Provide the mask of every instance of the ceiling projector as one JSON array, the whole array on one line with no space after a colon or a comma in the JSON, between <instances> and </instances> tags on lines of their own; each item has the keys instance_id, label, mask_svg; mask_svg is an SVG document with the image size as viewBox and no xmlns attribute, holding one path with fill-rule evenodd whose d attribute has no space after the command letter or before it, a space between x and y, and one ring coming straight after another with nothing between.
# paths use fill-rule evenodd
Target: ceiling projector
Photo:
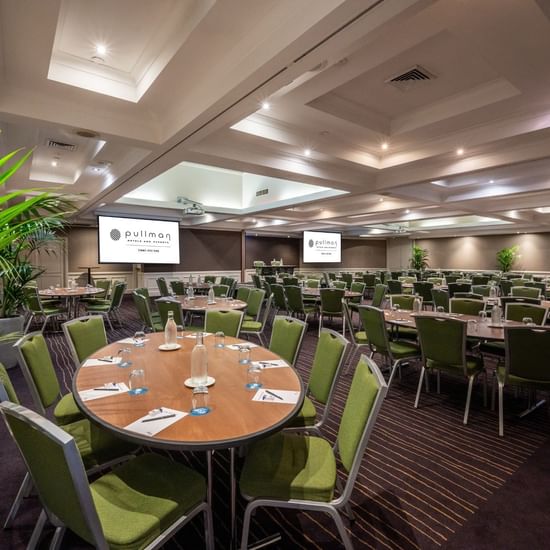
<instances>
[{"instance_id":1,"label":"ceiling projector","mask_svg":"<svg viewBox=\"0 0 550 550\"><path fill-rule=\"evenodd\" d=\"M182 206L184 215L194 215L199 216L204 214L205 212L204 208L202 204L184 197L177 197L177 203Z\"/></svg>"}]
</instances>

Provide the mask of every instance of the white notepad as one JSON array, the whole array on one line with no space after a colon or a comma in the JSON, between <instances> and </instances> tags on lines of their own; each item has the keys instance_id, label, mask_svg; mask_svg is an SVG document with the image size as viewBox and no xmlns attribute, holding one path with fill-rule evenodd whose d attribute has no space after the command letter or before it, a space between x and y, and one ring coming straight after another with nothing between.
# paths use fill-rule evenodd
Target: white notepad
<instances>
[{"instance_id":1,"label":"white notepad","mask_svg":"<svg viewBox=\"0 0 550 550\"><path fill-rule=\"evenodd\" d=\"M192 333L194 334L186 335L185 338L195 339L197 338L196 333ZM211 335L213 333L203 332L202 333L203 337L206 337Z\"/></svg>"},{"instance_id":2,"label":"white notepad","mask_svg":"<svg viewBox=\"0 0 550 550\"><path fill-rule=\"evenodd\" d=\"M263 369L278 368L289 367L288 363L281 359L276 360L253 361L252 364L253 365Z\"/></svg>"},{"instance_id":3,"label":"white notepad","mask_svg":"<svg viewBox=\"0 0 550 550\"><path fill-rule=\"evenodd\" d=\"M96 358L87 359L83 364L82 367L104 366L115 365L121 363L123 357L117 356L112 357Z\"/></svg>"},{"instance_id":4,"label":"white notepad","mask_svg":"<svg viewBox=\"0 0 550 550\"><path fill-rule=\"evenodd\" d=\"M252 349L253 348L258 347L258 345L254 343L244 343L242 344L231 344L226 346L226 348L232 350L237 351L242 348L248 348Z\"/></svg>"},{"instance_id":5,"label":"white notepad","mask_svg":"<svg viewBox=\"0 0 550 550\"><path fill-rule=\"evenodd\" d=\"M189 413L164 407L159 407L125 427L125 429L143 435L153 436L185 417Z\"/></svg>"},{"instance_id":6,"label":"white notepad","mask_svg":"<svg viewBox=\"0 0 550 550\"><path fill-rule=\"evenodd\" d=\"M79 393L80 398L85 402L108 397L112 397L118 395L122 393L127 393L129 390L128 386L124 383L118 383L114 384L108 383L98 387L87 390L81 391Z\"/></svg>"},{"instance_id":7,"label":"white notepad","mask_svg":"<svg viewBox=\"0 0 550 550\"><path fill-rule=\"evenodd\" d=\"M117 343L122 344L130 344L134 345L136 344L136 340L132 337L129 337L118 341ZM146 342L150 340L147 338L145 339L143 339L142 342Z\"/></svg>"},{"instance_id":8,"label":"white notepad","mask_svg":"<svg viewBox=\"0 0 550 550\"><path fill-rule=\"evenodd\" d=\"M255 401L284 404L295 404L298 402L300 395L300 391L295 391L272 389L260 388L251 400Z\"/></svg>"}]
</instances>

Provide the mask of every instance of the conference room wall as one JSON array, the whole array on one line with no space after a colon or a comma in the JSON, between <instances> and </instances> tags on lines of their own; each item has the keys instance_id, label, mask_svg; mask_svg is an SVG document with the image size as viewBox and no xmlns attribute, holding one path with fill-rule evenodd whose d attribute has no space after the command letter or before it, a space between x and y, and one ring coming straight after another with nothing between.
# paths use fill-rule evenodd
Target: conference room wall
<instances>
[{"instance_id":1,"label":"conference room wall","mask_svg":"<svg viewBox=\"0 0 550 550\"><path fill-rule=\"evenodd\" d=\"M305 269L316 268L323 269L328 269L332 268L338 270L342 269L355 268L359 269L366 268L384 268L386 264L387 245L385 240L357 239L350 239L342 238L342 259L341 263L303 263L301 250L302 242L301 238L299 241L300 250L299 254L300 262L300 268Z\"/></svg>"},{"instance_id":2,"label":"conference room wall","mask_svg":"<svg viewBox=\"0 0 550 550\"><path fill-rule=\"evenodd\" d=\"M301 251L301 239L297 238L275 237L264 237L246 236L245 241L246 252L245 269L252 269L254 260L264 261L268 266L273 259L279 260L282 259L284 264L298 266L300 261Z\"/></svg>"},{"instance_id":3,"label":"conference room wall","mask_svg":"<svg viewBox=\"0 0 550 550\"><path fill-rule=\"evenodd\" d=\"M514 265L514 270L523 271L550 271L550 233L535 233L518 235L464 236L465 237L421 239L416 241L417 245L428 250L430 266L434 268L465 269L497 269L496 252L503 248L518 244L520 257Z\"/></svg>"}]
</instances>

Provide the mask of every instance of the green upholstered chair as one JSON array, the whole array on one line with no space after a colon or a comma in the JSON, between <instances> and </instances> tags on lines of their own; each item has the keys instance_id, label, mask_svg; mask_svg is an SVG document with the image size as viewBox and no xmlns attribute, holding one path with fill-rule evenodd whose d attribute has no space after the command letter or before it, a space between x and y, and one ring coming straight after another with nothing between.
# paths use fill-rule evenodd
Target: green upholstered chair
<instances>
[{"instance_id":1,"label":"green upholstered chair","mask_svg":"<svg viewBox=\"0 0 550 550\"><path fill-rule=\"evenodd\" d=\"M246 313L244 317L244 321L252 321L259 322L260 317L265 296L266 296L266 291L262 289L255 288L250 290L246 302L247 302Z\"/></svg>"},{"instance_id":2,"label":"green upholstered chair","mask_svg":"<svg viewBox=\"0 0 550 550\"><path fill-rule=\"evenodd\" d=\"M158 323L163 331L168 319L168 312L172 310L176 325L185 327L184 318L181 305L179 301L165 297L162 297L155 300L160 318Z\"/></svg>"},{"instance_id":3,"label":"green upholstered chair","mask_svg":"<svg viewBox=\"0 0 550 550\"><path fill-rule=\"evenodd\" d=\"M161 318L156 306L155 302L151 303L151 299L149 291L146 287L139 287L135 288L133 292L141 295L145 297L149 305L151 316L154 322L161 322Z\"/></svg>"},{"instance_id":4,"label":"green upholstered chair","mask_svg":"<svg viewBox=\"0 0 550 550\"><path fill-rule=\"evenodd\" d=\"M328 279L331 281L335 281L336 279L336 273L332 272L329 272L328 275Z\"/></svg>"},{"instance_id":5,"label":"green upholstered chair","mask_svg":"<svg viewBox=\"0 0 550 550\"><path fill-rule=\"evenodd\" d=\"M501 296L509 296L511 292L511 289L513 285L511 281L506 279L502 279L499 284L500 288L500 292Z\"/></svg>"},{"instance_id":6,"label":"green upholstered chair","mask_svg":"<svg viewBox=\"0 0 550 550\"><path fill-rule=\"evenodd\" d=\"M204 282L208 284L215 284L216 282L217 277L214 275L206 275L204 278Z\"/></svg>"},{"instance_id":7,"label":"green upholstered chair","mask_svg":"<svg viewBox=\"0 0 550 550\"><path fill-rule=\"evenodd\" d=\"M231 277L224 277L226 276L222 277L219 284L228 286L229 288L228 292L226 293L227 297L234 296L235 290L237 283L236 279Z\"/></svg>"},{"instance_id":8,"label":"green upholstered chair","mask_svg":"<svg viewBox=\"0 0 550 550\"><path fill-rule=\"evenodd\" d=\"M70 350L75 368L78 368L82 362L94 352L108 344L103 317L98 316L83 316L63 323L62 328Z\"/></svg>"},{"instance_id":9,"label":"green upholstered chair","mask_svg":"<svg viewBox=\"0 0 550 550\"><path fill-rule=\"evenodd\" d=\"M345 290L349 287L348 286L346 281L342 281L336 280L332 282L332 287L338 289Z\"/></svg>"},{"instance_id":10,"label":"green upholstered chair","mask_svg":"<svg viewBox=\"0 0 550 550\"><path fill-rule=\"evenodd\" d=\"M533 392L539 389L547 391L550 387L550 369L548 369L548 359L550 355L550 327L535 327L529 326L505 327L504 332L505 360L504 366L497 366L496 373L496 379L498 383L499 419L499 436L504 436L503 420L504 385L510 385L525 388Z\"/></svg>"},{"instance_id":11,"label":"green upholstered chair","mask_svg":"<svg viewBox=\"0 0 550 550\"><path fill-rule=\"evenodd\" d=\"M243 319L244 314L242 311L232 310L207 310L205 316L205 323L204 330L211 333L222 332L227 336L234 337L238 337Z\"/></svg>"},{"instance_id":12,"label":"green upholstered chair","mask_svg":"<svg viewBox=\"0 0 550 550\"><path fill-rule=\"evenodd\" d=\"M440 289L433 288L431 292L432 296L432 300L434 304L434 309L443 308L443 312L449 312L449 295L447 291Z\"/></svg>"},{"instance_id":13,"label":"green upholstered chair","mask_svg":"<svg viewBox=\"0 0 550 550\"><path fill-rule=\"evenodd\" d=\"M351 309L356 311L356 306L361 304L366 287L365 283L356 281L354 281L351 286L350 289L351 292L356 292L361 294L361 296L351 297L348 301L348 303L351 307Z\"/></svg>"},{"instance_id":14,"label":"green upholstered chair","mask_svg":"<svg viewBox=\"0 0 550 550\"><path fill-rule=\"evenodd\" d=\"M480 286L478 285L486 286L488 285L490 278L490 276L486 275L473 275L471 279L471 282L473 286Z\"/></svg>"},{"instance_id":15,"label":"green upholstered chair","mask_svg":"<svg viewBox=\"0 0 550 550\"><path fill-rule=\"evenodd\" d=\"M541 297L541 293L540 289L535 287L517 286L512 286L511 291L511 296L524 297L539 299Z\"/></svg>"},{"instance_id":16,"label":"green upholstered chair","mask_svg":"<svg viewBox=\"0 0 550 550\"><path fill-rule=\"evenodd\" d=\"M302 288L298 286L290 285L288 286L284 286L284 289L288 310L292 316L302 315L306 324L309 314L315 314L318 310L317 305L308 305L304 303L302 292Z\"/></svg>"},{"instance_id":17,"label":"green upholstered chair","mask_svg":"<svg viewBox=\"0 0 550 550\"><path fill-rule=\"evenodd\" d=\"M372 354L377 353L388 359L391 366L390 375L388 381L389 388L396 372L400 368L403 363L420 358L420 349L415 343L406 341L396 341L390 340L385 319L383 310L372 306L359 306L359 315L366 334L368 337L368 343Z\"/></svg>"},{"instance_id":18,"label":"green upholstered chair","mask_svg":"<svg viewBox=\"0 0 550 550\"><path fill-rule=\"evenodd\" d=\"M266 275L264 278L265 282L266 280L270 285L275 284L277 284L277 277L274 275Z\"/></svg>"},{"instance_id":19,"label":"green upholstered chair","mask_svg":"<svg viewBox=\"0 0 550 550\"><path fill-rule=\"evenodd\" d=\"M320 435L320 431L327 420L344 361L349 342L343 336L336 332L325 328L321 332L317 344L309 377L304 403L299 413L291 422L288 427L289 430L302 430L313 431ZM322 416L317 420L317 412L314 402L324 406Z\"/></svg>"},{"instance_id":20,"label":"green upholstered chair","mask_svg":"<svg viewBox=\"0 0 550 550\"><path fill-rule=\"evenodd\" d=\"M255 288L257 289L261 289L262 287L262 281L260 276L256 274L252 274L252 280Z\"/></svg>"},{"instance_id":21,"label":"green upholstered chair","mask_svg":"<svg viewBox=\"0 0 550 550\"><path fill-rule=\"evenodd\" d=\"M320 292L319 321L319 326L318 333L320 336L325 316L329 317L332 321L332 318L337 317L344 320L344 315L342 307L342 300L344 299L345 291L346 290L333 288L322 288ZM345 325L343 321L342 326L343 333ZM353 330L352 325L349 330Z\"/></svg>"},{"instance_id":22,"label":"green upholstered chair","mask_svg":"<svg viewBox=\"0 0 550 550\"><path fill-rule=\"evenodd\" d=\"M459 274L448 274L446 275L445 276L445 283L448 285L454 283L459 279L461 278L461 275Z\"/></svg>"},{"instance_id":23,"label":"green upholstered chair","mask_svg":"<svg viewBox=\"0 0 550 550\"><path fill-rule=\"evenodd\" d=\"M95 303L103 301L105 304L108 299L111 286L111 279L99 279L94 281L94 286L97 288L101 288L103 292L95 294L91 297L85 298L81 298L81 301L85 303Z\"/></svg>"},{"instance_id":24,"label":"green upholstered chair","mask_svg":"<svg viewBox=\"0 0 550 550\"><path fill-rule=\"evenodd\" d=\"M280 356L292 366L294 366L302 346L303 338L308 326L306 322L291 317L275 316L273 323L269 349Z\"/></svg>"},{"instance_id":25,"label":"green upholstered chair","mask_svg":"<svg viewBox=\"0 0 550 550\"><path fill-rule=\"evenodd\" d=\"M250 293L251 289L250 287L242 286L241 286L237 288L235 299L242 301L247 302L249 293Z\"/></svg>"},{"instance_id":26,"label":"green upholstered chair","mask_svg":"<svg viewBox=\"0 0 550 550\"><path fill-rule=\"evenodd\" d=\"M449 302L449 312L452 313L459 314L472 315L477 316L480 312L485 310L485 303L483 300L457 297L452 297Z\"/></svg>"},{"instance_id":27,"label":"green upholstered chair","mask_svg":"<svg viewBox=\"0 0 550 550\"><path fill-rule=\"evenodd\" d=\"M537 281L526 281L524 284L525 287L534 288L538 288L540 291L540 297L542 298L546 297L546 284L545 282Z\"/></svg>"},{"instance_id":28,"label":"green upholstered chair","mask_svg":"<svg viewBox=\"0 0 550 550\"><path fill-rule=\"evenodd\" d=\"M160 277L156 279L156 283L160 294L160 296L170 296L170 292L168 288L168 286L164 277Z\"/></svg>"},{"instance_id":29,"label":"green upholstered chair","mask_svg":"<svg viewBox=\"0 0 550 550\"><path fill-rule=\"evenodd\" d=\"M403 294L403 290L401 281L394 279L388 279L385 284L387 285L389 294L391 295L395 294L399 294L399 295Z\"/></svg>"},{"instance_id":30,"label":"green upholstered chair","mask_svg":"<svg viewBox=\"0 0 550 550\"><path fill-rule=\"evenodd\" d=\"M453 298L462 298L476 300L482 300L483 298L482 294L478 294L471 292L455 292Z\"/></svg>"},{"instance_id":31,"label":"green upholstered chair","mask_svg":"<svg viewBox=\"0 0 550 550\"><path fill-rule=\"evenodd\" d=\"M241 548L247 548L250 522L257 507L279 507L328 513L334 520L346 550L353 548L340 514L340 510L345 510L348 516L353 519L350 501L357 475L374 425L387 391L387 386L379 370L373 361L363 356L358 363L340 422L336 442L333 447L325 438L283 432L259 441L250 447L242 470L239 486L242 494L248 502L244 516L242 533ZM346 475L344 486L338 480L338 463Z\"/></svg>"},{"instance_id":32,"label":"green upholstered chair","mask_svg":"<svg viewBox=\"0 0 550 550\"><path fill-rule=\"evenodd\" d=\"M471 284L469 283L465 283L453 282L455 283L450 283L448 284L448 288L449 298L453 298L455 293L458 292L468 293L471 292Z\"/></svg>"},{"instance_id":33,"label":"green upholstered chair","mask_svg":"<svg viewBox=\"0 0 550 550\"><path fill-rule=\"evenodd\" d=\"M0 401L8 400L14 403L19 404L19 400L16 393L8 373L6 369L2 363L0 363Z\"/></svg>"},{"instance_id":34,"label":"green upholstered chair","mask_svg":"<svg viewBox=\"0 0 550 550\"><path fill-rule=\"evenodd\" d=\"M40 298L37 287L31 286L24 286L23 290L28 318L28 320L23 333L27 333L32 323L36 319L43 319L41 330L42 333L47 325L48 321L66 315L67 312L65 308L54 304L43 305Z\"/></svg>"},{"instance_id":35,"label":"green upholstered chair","mask_svg":"<svg viewBox=\"0 0 550 550\"><path fill-rule=\"evenodd\" d=\"M229 297L230 295L230 285L220 284L218 285L213 285L212 288L214 292L214 296L217 297Z\"/></svg>"},{"instance_id":36,"label":"green upholstered chair","mask_svg":"<svg viewBox=\"0 0 550 550\"><path fill-rule=\"evenodd\" d=\"M133 291L132 298L140 318L142 322L142 328L148 330L152 332L159 332L165 329L162 324L160 320L155 321L152 316L149 305L149 301L143 296L134 292Z\"/></svg>"},{"instance_id":37,"label":"green upholstered chair","mask_svg":"<svg viewBox=\"0 0 550 550\"><path fill-rule=\"evenodd\" d=\"M380 282L379 281L375 274L371 273L365 273L362 277L365 287L366 294L370 295L374 292L376 284Z\"/></svg>"},{"instance_id":38,"label":"green upholstered chair","mask_svg":"<svg viewBox=\"0 0 550 550\"><path fill-rule=\"evenodd\" d=\"M71 530L95 548L102 550L113 548L123 549L156 548L165 544L167 538L172 535L190 519L202 511L205 517L205 538L208 548L214 548L211 512L207 500L207 486L204 477L196 472L163 456L151 453L141 455L121 465L89 483L75 438L38 414L19 405L6 402L0 404L2 415L23 457L43 507L38 523L40 530L48 518L56 529L50 548L58 548L66 529Z\"/></svg>"},{"instance_id":39,"label":"green upholstered chair","mask_svg":"<svg viewBox=\"0 0 550 550\"><path fill-rule=\"evenodd\" d=\"M382 308L385 300L388 289L387 285L383 284L377 284L374 290L373 297L371 305L378 308Z\"/></svg>"},{"instance_id":40,"label":"green upholstered chair","mask_svg":"<svg viewBox=\"0 0 550 550\"><path fill-rule=\"evenodd\" d=\"M273 297L272 293L267 300L261 321L247 320L243 320L240 331L239 336L245 336L247 337L251 335L256 336L259 340L261 345L265 347L263 336L265 330L267 326L272 305Z\"/></svg>"},{"instance_id":41,"label":"green upholstered chair","mask_svg":"<svg viewBox=\"0 0 550 550\"><path fill-rule=\"evenodd\" d=\"M313 288L313 289L321 287L320 286L320 280L318 279L306 279L305 284L304 286L307 288Z\"/></svg>"},{"instance_id":42,"label":"green upholstered chair","mask_svg":"<svg viewBox=\"0 0 550 550\"><path fill-rule=\"evenodd\" d=\"M353 364L353 360L358 350L363 347L368 346L368 337L366 331L362 325L361 318L359 318L360 322L360 326L358 331L355 330L352 323L351 312L347 303L343 300L342 306L346 322L349 328L348 332L351 345L351 348L346 359L347 369ZM369 352L370 354L370 347Z\"/></svg>"},{"instance_id":43,"label":"green upholstered chair","mask_svg":"<svg viewBox=\"0 0 550 550\"><path fill-rule=\"evenodd\" d=\"M283 277L283 286L297 286L299 285L299 281L297 277Z\"/></svg>"},{"instance_id":44,"label":"green upholstered chair","mask_svg":"<svg viewBox=\"0 0 550 550\"><path fill-rule=\"evenodd\" d=\"M472 290L471 288L472 293L480 295L483 297L488 297L490 296L490 292L491 286L487 284L483 285L472 285Z\"/></svg>"},{"instance_id":45,"label":"green upholstered chair","mask_svg":"<svg viewBox=\"0 0 550 550\"><path fill-rule=\"evenodd\" d=\"M443 277L428 277L425 282L429 282L433 284L434 285L443 285L445 280Z\"/></svg>"},{"instance_id":46,"label":"green upholstered chair","mask_svg":"<svg viewBox=\"0 0 550 550\"><path fill-rule=\"evenodd\" d=\"M348 289L350 288L353 281L353 276L351 273L347 273L344 272L340 273L341 280L345 282L346 284L346 288Z\"/></svg>"},{"instance_id":47,"label":"green upholstered chair","mask_svg":"<svg viewBox=\"0 0 550 550\"><path fill-rule=\"evenodd\" d=\"M418 281L413 283L413 294L417 294L422 300L422 305L424 309L427 306L434 307L431 291L435 284L427 281Z\"/></svg>"},{"instance_id":48,"label":"green upholstered chair","mask_svg":"<svg viewBox=\"0 0 550 550\"><path fill-rule=\"evenodd\" d=\"M271 287L273 295L273 303L274 309L276 316L280 311L288 312L288 305L286 300L286 296L283 285L277 284L273 284Z\"/></svg>"},{"instance_id":49,"label":"green upholstered chair","mask_svg":"<svg viewBox=\"0 0 550 550\"><path fill-rule=\"evenodd\" d=\"M503 296L500 298L500 302L503 309L505 309L507 304L512 303L522 303L536 305L541 305L541 299L539 298L520 297L518 296L512 297L514 296Z\"/></svg>"},{"instance_id":50,"label":"green upholstered chair","mask_svg":"<svg viewBox=\"0 0 550 550\"><path fill-rule=\"evenodd\" d=\"M173 294L179 296L184 296L185 294L185 286L183 281L179 280L173 280L169 283Z\"/></svg>"},{"instance_id":51,"label":"green upholstered chair","mask_svg":"<svg viewBox=\"0 0 550 550\"><path fill-rule=\"evenodd\" d=\"M391 294L390 297L390 309L396 307L402 310L411 311L413 310L414 296L409 294L408 295L404 294L399 295Z\"/></svg>"},{"instance_id":52,"label":"green upholstered chair","mask_svg":"<svg viewBox=\"0 0 550 550\"><path fill-rule=\"evenodd\" d=\"M127 286L125 282L115 283L111 296L110 302L107 304L86 304L86 312L92 314L99 314L104 316L107 320L111 329L113 329L112 321L111 318L116 319L121 326L122 324L119 313L120 308L124 295Z\"/></svg>"},{"instance_id":53,"label":"green upholstered chair","mask_svg":"<svg viewBox=\"0 0 550 550\"><path fill-rule=\"evenodd\" d=\"M418 407L423 382L426 372L437 372L437 385L439 394L439 374L442 370L447 373L466 377L468 381L468 388L463 423L467 425L473 384L479 374L485 373L481 359L477 356L469 357L466 352L467 321L445 317L436 317L418 316L416 320L422 354L422 367L414 407ZM484 401L486 404L486 376L484 376Z\"/></svg>"}]
</instances>

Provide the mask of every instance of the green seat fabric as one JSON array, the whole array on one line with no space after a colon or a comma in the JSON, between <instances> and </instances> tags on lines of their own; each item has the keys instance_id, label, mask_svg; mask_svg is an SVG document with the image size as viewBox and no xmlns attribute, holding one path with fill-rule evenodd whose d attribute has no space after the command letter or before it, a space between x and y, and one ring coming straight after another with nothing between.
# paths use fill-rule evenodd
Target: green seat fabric
<instances>
[{"instance_id":1,"label":"green seat fabric","mask_svg":"<svg viewBox=\"0 0 550 550\"><path fill-rule=\"evenodd\" d=\"M394 359L399 359L410 356L419 355L420 351L419 346L408 342L390 341L389 346L391 353Z\"/></svg>"},{"instance_id":2,"label":"green seat fabric","mask_svg":"<svg viewBox=\"0 0 550 550\"><path fill-rule=\"evenodd\" d=\"M253 497L266 497L284 500L293 499L303 499L326 502L332 499L336 478L336 466L334 454L329 443L321 438L279 433L251 445L242 471L240 486L243 493Z\"/></svg>"},{"instance_id":3,"label":"green seat fabric","mask_svg":"<svg viewBox=\"0 0 550 550\"><path fill-rule=\"evenodd\" d=\"M311 426L315 423L317 412L312 400L306 396L303 403L302 407L298 414L292 420L288 426L294 427L301 426Z\"/></svg>"},{"instance_id":4,"label":"green seat fabric","mask_svg":"<svg viewBox=\"0 0 550 550\"><path fill-rule=\"evenodd\" d=\"M93 318L69 323L65 326L76 352L79 362L81 362L93 353L108 344L105 332L103 317L99 316L94 316Z\"/></svg>"},{"instance_id":5,"label":"green seat fabric","mask_svg":"<svg viewBox=\"0 0 550 550\"><path fill-rule=\"evenodd\" d=\"M20 403L9 376L6 369L3 364L0 363L0 382L4 387L6 391L8 397L11 402L18 404Z\"/></svg>"},{"instance_id":6,"label":"green seat fabric","mask_svg":"<svg viewBox=\"0 0 550 550\"><path fill-rule=\"evenodd\" d=\"M131 550L143 548L181 516L205 499L206 493L206 484L204 478L199 474L162 456L154 454L144 454L105 475L90 485L92 496L105 536L110 548L120 550Z\"/></svg>"},{"instance_id":7,"label":"green seat fabric","mask_svg":"<svg viewBox=\"0 0 550 550\"><path fill-rule=\"evenodd\" d=\"M364 331L359 331L354 334L356 342L360 344L364 344L368 343L368 337L366 332Z\"/></svg>"},{"instance_id":8,"label":"green seat fabric","mask_svg":"<svg viewBox=\"0 0 550 550\"><path fill-rule=\"evenodd\" d=\"M539 380L529 379L512 374L509 374L506 381L508 383L506 384L537 388L543 387L550 388L550 380ZM505 366L498 366L496 372L498 380L504 380L505 376Z\"/></svg>"},{"instance_id":9,"label":"green seat fabric","mask_svg":"<svg viewBox=\"0 0 550 550\"><path fill-rule=\"evenodd\" d=\"M302 336L305 329L301 323L285 318L276 318L273 324L273 328L269 348L270 350L279 355L290 364L293 365L300 345Z\"/></svg>"},{"instance_id":10,"label":"green seat fabric","mask_svg":"<svg viewBox=\"0 0 550 550\"><path fill-rule=\"evenodd\" d=\"M57 424L62 425L68 424L74 422L83 418L82 413L78 407L74 398L73 394L65 394L58 402L55 407L53 413Z\"/></svg>"},{"instance_id":11,"label":"green seat fabric","mask_svg":"<svg viewBox=\"0 0 550 550\"><path fill-rule=\"evenodd\" d=\"M455 372L462 369L462 365L451 365L427 359L426 364L426 368L431 369ZM482 370L483 366L481 359L476 357L466 359L466 369L469 375Z\"/></svg>"},{"instance_id":12,"label":"green seat fabric","mask_svg":"<svg viewBox=\"0 0 550 550\"><path fill-rule=\"evenodd\" d=\"M262 323L251 320L246 320L242 323L241 327L241 331L260 331L262 328ZM245 318L246 319L246 315Z\"/></svg>"}]
</instances>

